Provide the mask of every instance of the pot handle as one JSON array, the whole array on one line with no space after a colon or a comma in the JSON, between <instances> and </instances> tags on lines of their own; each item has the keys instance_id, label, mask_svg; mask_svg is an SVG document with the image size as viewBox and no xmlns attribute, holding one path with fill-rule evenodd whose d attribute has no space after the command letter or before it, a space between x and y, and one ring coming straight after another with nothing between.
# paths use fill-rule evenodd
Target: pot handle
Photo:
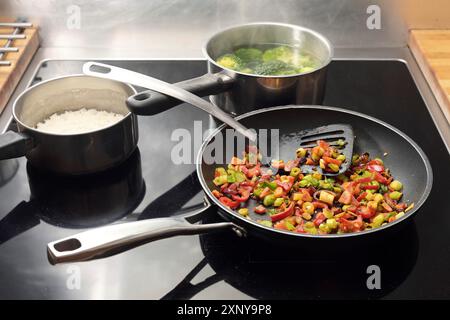
<instances>
[{"instance_id":1,"label":"pot handle","mask_svg":"<svg viewBox=\"0 0 450 320\"><path fill-rule=\"evenodd\" d=\"M20 157L25 155L27 151L32 147L32 138L27 135L23 133L19 133L12 131L8 131L0 136L0 160L15 158Z\"/></svg>"},{"instance_id":2,"label":"pot handle","mask_svg":"<svg viewBox=\"0 0 450 320\"><path fill-rule=\"evenodd\" d=\"M180 104L184 102L177 99L155 91L147 90L131 96L127 99L127 105L130 111L138 115L154 115L160 113ZM212 74L211 72L204 75L177 83L174 84L177 86L198 96L214 95L226 91L231 88L234 81L234 79L227 75L220 73Z\"/></svg>"},{"instance_id":3,"label":"pot handle","mask_svg":"<svg viewBox=\"0 0 450 320\"><path fill-rule=\"evenodd\" d=\"M189 222L197 221L203 217L212 206L209 202L205 201L206 206L189 214L178 217L149 219L132 222L116 224L92 229L48 244L47 249L49 261L53 264L68 262L82 261L109 256L146 243L157 240L180 235L191 235L227 229L232 229L240 236L245 236L245 230L231 222L224 222L208 224L193 224Z\"/></svg>"}]
</instances>

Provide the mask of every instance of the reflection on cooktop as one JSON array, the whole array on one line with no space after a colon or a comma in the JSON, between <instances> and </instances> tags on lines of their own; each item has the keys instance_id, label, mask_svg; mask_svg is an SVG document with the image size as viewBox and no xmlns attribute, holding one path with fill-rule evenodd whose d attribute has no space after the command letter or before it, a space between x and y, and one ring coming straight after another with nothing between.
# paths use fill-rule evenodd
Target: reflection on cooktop
<instances>
[{"instance_id":1,"label":"reflection on cooktop","mask_svg":"<svg viewBox=\"0 0 450 320\"><path fill-rule=\"evenodd\" d=\"M200 235L201 246L207 262L214 270L219 278L254 298L261 299L311 299L315 298L338 299L357 298L367 294L369 298L380 298L392 291L406 279L416 262L418 251L418 242L416 225L412 222L407 224L394 235L380 239L376 242L368 243L363 246L342 248L326 250L315 250L314 246L305 248L280 244L274 244L258 238L241 239L228 232ZM366 283L371 273L367 273L367 268L372 265L379 267L383 278L383 285L380 290L369 290ZM216 221L216 215L210 215L211 219L202 222L210 223Z\"/></svg>"},{"instance_id":2,"label":"reflection on cooktop","mask_svg":"<svg viewBox=\"0 0 450 320\"><path fill-rule=\"evenodd\" d=\"M58 176L41 171L27 163L27 171L31 194L31 198L35 205L39 207L40 211L39 217L48 223L66 228L84 228L104 225L115 221L134 211L141 201L145 193L145 185L142 175L140 151L136 150L124 163L117 167L101 173L83 176L71 177Z\"/></svg>"}]
</instances>

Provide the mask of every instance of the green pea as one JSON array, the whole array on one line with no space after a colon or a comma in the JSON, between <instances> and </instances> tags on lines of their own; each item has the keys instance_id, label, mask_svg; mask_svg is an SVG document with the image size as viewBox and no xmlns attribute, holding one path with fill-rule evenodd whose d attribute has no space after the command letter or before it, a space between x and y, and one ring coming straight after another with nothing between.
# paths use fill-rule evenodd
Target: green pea
<instances>
[{"instance_id":1,"label":"green pea","mask_svg":"<svg viewBox=\"0 0 450 320\"><path fill-rule=\"evenodd\" d=\"M273 204L275 207L279 207L280 206L284 203L284 199L282 198L276 198Z\"/></svg>"},{"instance_id":2,"label":"green pea","mask_svg":"<svg viewBox=\"0 0 450 320\"><path fill-rule=\"evenodd\" d=\"M275 201L275 199L276 199L274 195L270 194L270 195L265 196L263 202L264 206L268 207L269 206L273 205Z\"/></svg>"},{"instance_id":3,"label":"green pea","mask_svg":"<svg viewBox=\"0 0 450 320\"><path fill-rule=\"evenodd\" d=\"M400 181L396 180L395 180L391 182L389 186L396 191L400 191L403 187L402 183Z\"/></svg>"},{"instance_id":4,"label":"green pea","mask_svg":"<svg viewBox=\"0 0 450 320\"><path fill-rule=\"evenodd\" d=\"M390 193L389 196L390 198L394 200L398 200L402 197L402 193L397 191L394 191Z\"/></svg>"}]
</instances>

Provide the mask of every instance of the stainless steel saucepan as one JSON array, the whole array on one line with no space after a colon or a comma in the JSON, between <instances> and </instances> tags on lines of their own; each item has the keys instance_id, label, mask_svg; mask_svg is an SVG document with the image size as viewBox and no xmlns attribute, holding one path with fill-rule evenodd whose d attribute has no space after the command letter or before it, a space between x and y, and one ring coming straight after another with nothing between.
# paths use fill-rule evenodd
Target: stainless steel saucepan
<instances>
[{"instance_id":1,"label":"stainless steel saucepan","mask_svg":"<svg viewBox=\"0 0 450 320\"><path fill-rule=\"evenodd\" d=\"M230 114L239 115L259 108L291 104L321 104L323 99L327 69L333 55L333 48L330 42L322 35L312 30L300 26L280 23L260 22L231 27L212 36L206 43L203 49L203 54L207 61L209 72L202 76L177 83L176 85L199 96L209 96L212 103ZM278 75L274 76L256 75L224 68L215 62L223 54L229 53L238 48L243 47L259 46L260 45L287 45L292 47L296 50L310 54L319 60L319 66L310 72L282 76ZM137 94L128 98L127 105L132 112L139 115L153 115L164 111L178 105L181 101L167 95L149 90Z\"/></svg>"},{"instance_id":2,"label":"stainless steel saucepan","mask_svg":"<svg viewBox=\"0 0 450 320\"><path fill-rule=\"evenodd\" d=\"M13 116L17 124L18 132L8 131L0 136L0 159L6 159L20 157L25 155L32 165L55 173L76 175L102 171L115 166L122 162L130 156L137 146L138 136L137 120L135 115L129 112L125 102L128 97L137 91L131 86L123 83L84 75L71 75L42 82L24 91L13 104ZM77 110L81 108L103 110L124 115L123 119L107 127L85 133L75 134L53 134L37 130L36 125L53 114L71 110Z\"/></svg>"}]
</instances>

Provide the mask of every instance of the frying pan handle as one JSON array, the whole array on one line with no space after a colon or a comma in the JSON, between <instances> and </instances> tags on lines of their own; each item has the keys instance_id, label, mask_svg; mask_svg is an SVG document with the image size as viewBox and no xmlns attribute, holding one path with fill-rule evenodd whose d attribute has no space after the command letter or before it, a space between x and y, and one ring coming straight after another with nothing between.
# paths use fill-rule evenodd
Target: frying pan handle
<instances>
[{"instance_id":1,"label":"frying pan handle","mask_svg":"<svg viewBox=\"0 0 450 320\"><path fill-rule=\"evenodd\" d=\"M227 229L232 229L239 235L245 234L243 229L230 222L225 222L209 224L192 224L188 222L189 218L197 217L210 208L210 205L197 210L183 218L162 218L150 219L133 222L110 225L86 231L48 244L47 249L49 261L53 264L89 260L110 255L153 241L180 235L191 235Z\"/></svg>"},{"instance_id":2,"label":"frying pan handle","mask_svg":"<svg viewBox=\"0 0 450 320\"><path fill-rule=\"evenodd\" d=\"M32 147L32 138L27 135L23 133L19 133L12 131L8 131L0 136L0 160L20 157L25 155L27 151Z\"/></svg>"},{"instance_id":3,"label":"frying pan handle","mask_svg":"<svg viewBox=\"0 0 450 320\"><path fill-rule=\"evenodd\" d=\"M183 102L175 98L151 90L147 90L131 96L127 99L127 105L130 111L138 115L153 115L158 114L182 103ZM235 80L225 74L217 73L216 74L208 73L205 75L176 83L177 86L199 96L214 95L228 90L232 85Z\"/></svg>"}]
</instances>

